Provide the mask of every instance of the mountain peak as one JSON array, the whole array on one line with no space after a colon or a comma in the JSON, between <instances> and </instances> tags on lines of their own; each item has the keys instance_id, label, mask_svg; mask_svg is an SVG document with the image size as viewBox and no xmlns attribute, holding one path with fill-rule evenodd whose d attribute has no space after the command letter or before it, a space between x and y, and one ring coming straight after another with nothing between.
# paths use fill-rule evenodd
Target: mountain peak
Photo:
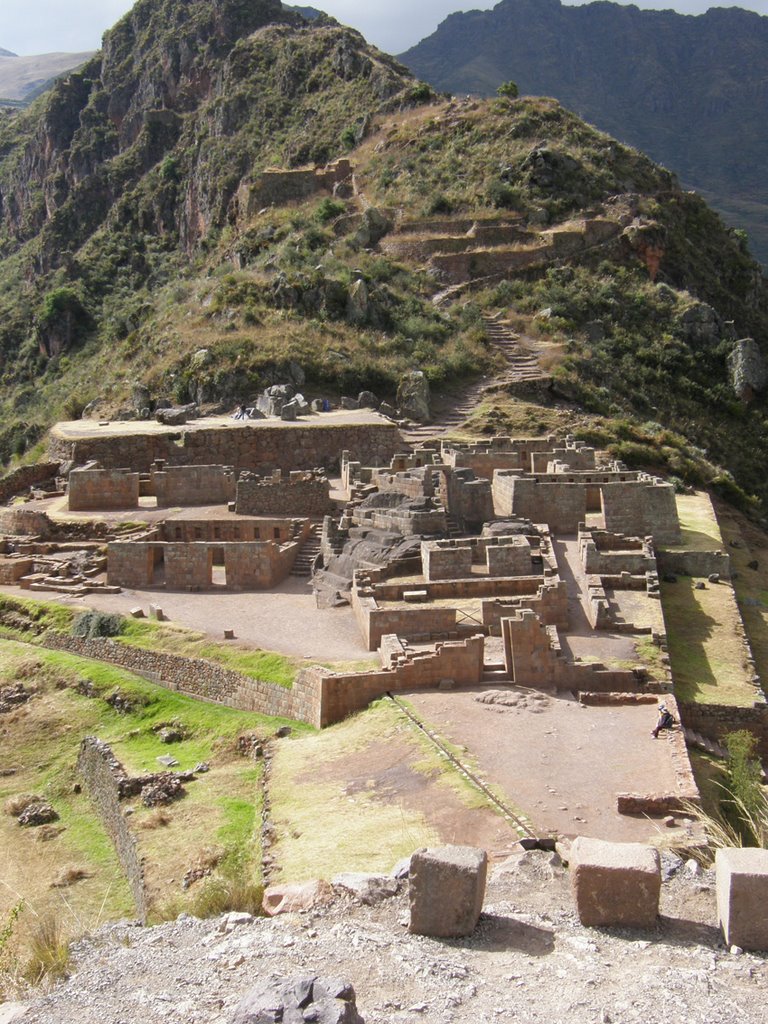
<instances>
[{"instance_id":1,"label":"mountain peak","mask_svg":"<svg viewBox=\"0 0 768 1024\"><path fill-rule=\"evenodd\" d=\"M18 55L13 52L0 47L0 57L17 57Z\"/></svg>"}]
</instances>

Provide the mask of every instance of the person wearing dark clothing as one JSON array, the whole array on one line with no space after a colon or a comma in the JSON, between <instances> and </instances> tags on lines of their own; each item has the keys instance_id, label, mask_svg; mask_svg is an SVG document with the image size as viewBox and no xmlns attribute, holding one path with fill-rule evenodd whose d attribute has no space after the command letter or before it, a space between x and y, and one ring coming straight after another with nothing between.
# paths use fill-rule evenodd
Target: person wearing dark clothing
<instances>
[{"instance_id":1,"label":"person wearing dark clothing","mask_svg":"<svg viewBox=\"0 0 768 1024\"><path fill-rule=\"evenodd\" d=\"M667 708L665 704L661 703L658 709L658 717L657 724L652 732L653 738L658 738L659 732L665 729L671 729L675 722L674 718Z\"/></svg>"}]
</instances>

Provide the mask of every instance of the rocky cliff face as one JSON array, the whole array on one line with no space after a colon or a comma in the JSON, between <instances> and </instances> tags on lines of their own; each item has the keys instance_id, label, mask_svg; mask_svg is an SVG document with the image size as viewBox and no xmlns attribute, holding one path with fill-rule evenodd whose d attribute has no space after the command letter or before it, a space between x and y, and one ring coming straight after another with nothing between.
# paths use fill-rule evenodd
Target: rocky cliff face
<instances>
[{"instance_id":1,"label":"rocky cliff face","mask_svg":"<svg viewBox=\"0 0 768 1024\"><path fill-rule=\"evenodd\" d=\"M568 107L616 137L638 147L679 174L686 183L703 191L734 225L747 228L754 253L768 263L768 188L763 171L768 151L764 122L768 87L768 18L736 8L713 9L695 18L670 11L652 11L605 2L566 7L557 0L502 0L493 10L450 15L431 36L401 56L405 64L436 88L490 96L504 80L514 79L524 94L553 95Z\"/></svg>"}]
</instances>

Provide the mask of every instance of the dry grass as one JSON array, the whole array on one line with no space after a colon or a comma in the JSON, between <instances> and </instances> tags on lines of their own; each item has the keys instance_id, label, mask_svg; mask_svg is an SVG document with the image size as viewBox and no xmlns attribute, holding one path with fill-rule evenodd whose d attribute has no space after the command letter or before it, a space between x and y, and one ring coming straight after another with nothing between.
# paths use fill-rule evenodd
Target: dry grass
<instances>
[{"instance_id":1,"label":"dry grass","mask_svg":"<svg viewBox=\"0 0 768 1024\"><path fill-rule=\"evenodd\" d=\"M170 824L172 819L170 814L165 808L155 808L149 816L138 822L136 827L145 830L152 830L166 827Z\"/></svg>"},{"instance_id":2,"label":"dry grass","mask_svg":"<svg viewBox=\"0 0 768 1024\"><path fill-rule=\"evenodd\" d=\"M18 794L7 799L4 804L4 812L11 817L17 818L28 808L43 801L41 797L29 794Z\"/></svg>"},{"instance_id":3,"label":"dry grass","mask_svg":"<svg viewBox=\"0 0 768 1024\"><path fill-rule=\"evenodd\" d=\"M75 865L68 865L61 869L61 870L51 884L51 888L66 888L91 877L93 873L84 867Z\"/></svg>"},{"instance_id":4,"label":"dry grass","mask_svg":"<svg viewBox=\"0 0 768 1024\"><path fill-rule=\"evenodd\" d=\"M60 916L52 911L35 919L29 930L28 940L30 955L23 972L24 979L32 986L37 986L46 981L54 981L66 976L69 963L69 944L65 936L64 926Z\"/></svg>"}]
</instances>

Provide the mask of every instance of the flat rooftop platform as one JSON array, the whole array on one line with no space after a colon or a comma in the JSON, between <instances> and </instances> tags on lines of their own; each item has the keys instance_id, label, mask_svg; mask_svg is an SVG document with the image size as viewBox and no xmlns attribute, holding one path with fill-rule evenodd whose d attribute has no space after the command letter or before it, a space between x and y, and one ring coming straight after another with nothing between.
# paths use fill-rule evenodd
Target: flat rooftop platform
<instances>
[{"instance_id":1,"label":"flat rooftop platform","mask_svg":"<svg viewBox=\"0 0 768 1024\"><path fill-rule=\"evenodd\" d=\"M67 441L90 440L96 438L115 438L129 436L177 436L181 433L188 433L212 429L238 431L281 428L286 430L358 426L390 426L396 431L396 425L373 410L337 411L306 416L296 421L284 421L276 416L258 420L234 420L231 415L202 417L180 426L167 426L152 420L119 421L80 420L59 422L51 429L52 436Z\"/></svg>"}]
</instances>

